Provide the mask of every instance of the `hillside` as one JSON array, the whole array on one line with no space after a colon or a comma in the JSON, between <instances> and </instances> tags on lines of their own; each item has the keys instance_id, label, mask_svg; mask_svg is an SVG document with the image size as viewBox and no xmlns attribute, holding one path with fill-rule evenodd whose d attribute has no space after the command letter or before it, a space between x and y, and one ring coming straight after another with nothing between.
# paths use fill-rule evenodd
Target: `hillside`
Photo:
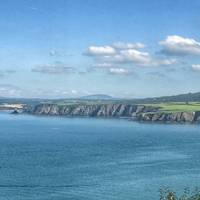
<instances>
[{"instance_id":1,"label":"hillside","mask_svg":"<svg viewBox=\"0 0 200 200\"><path fill-rule=\"evenodd\" d=\"M46 103L67 104L81 103L86 104L107 103L105 104L116 103L139 104L154 104L158 103L181 102L185 103L190 102L200 102L200 92L196 92L198 93L192 93L182 94L170 96L166 96L149 98L137 98L139 99L133 98L123 98L114 98L111 96L102 94L90 95L77 98L49 99L26 98L3 98L5 97L0 98L0 104L5 103L14 103L12 104L18 103L31 105L33 104Z\"/></svg>"},{"instance_id":2,"label":"hillside","mask_svg":"<svg viewBox=\"0 0 200 200\"><path fill-rule=\"evenodd\" d=\"M174 102L200 102L200 92L196 92L198 93L192 93L182 94L169 96L155 97L151 98L135 99L130 100L133 101L135 103L157 103Z\"/></svg>"}]
</instances>

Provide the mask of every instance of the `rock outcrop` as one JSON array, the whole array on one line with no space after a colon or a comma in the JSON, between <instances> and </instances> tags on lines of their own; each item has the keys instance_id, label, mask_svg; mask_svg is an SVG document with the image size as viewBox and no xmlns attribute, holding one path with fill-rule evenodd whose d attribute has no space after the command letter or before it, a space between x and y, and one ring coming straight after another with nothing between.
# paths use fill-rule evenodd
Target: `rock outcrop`
<instances>
[{"instance_id":1,"label":"rock outcrop","mask_svg":"<svg viewBox=\"0 0 200 200\"><path fill-rule=\"evenodd\" d=\"M25 113L37 115L62 116L75 117L75 116L80 117L98 117L121 118L128 118L132 119L136 121L158 122L177 123L191 123L200 122L200 111L192 112L171 112L173 113L160 112L158 107L142 105L117 104L94 104L90 105L78 104L70 105L48 104L39 104L39 105L27 107L24 111Z\"/></svg>"},{"instance_id":2,"label":"rock outcrop","mask_svg":"<svg viewBox=\"0 0 200 200\"><path fill-rule=\"evenodd\" d=\"M67 105L47 104L41 104L27 108L23 111L26 113L38 115L49 115L53 116L57 115L64 116L78 116L99 117L127 117L131 118L136 116L138 113L145 112L156 112L157 108L149 106L138 105L118 104L103 104L97 105L99 104L89 105Z\"/></svg>"},{"instance_id":3,"label":"rock outcrop","mask_svg":"<svg viewBox=\"0 0 200 200\"><path fill-rule=\"evenodd\" d=\"M162 122L179 123L195 123L200 122L200 111L196 111L194 112L183 112L165 113L160 112L150 113L139 113L137 116L137 120L140 121L158 122Z\"/></svg>"}]
</instances>

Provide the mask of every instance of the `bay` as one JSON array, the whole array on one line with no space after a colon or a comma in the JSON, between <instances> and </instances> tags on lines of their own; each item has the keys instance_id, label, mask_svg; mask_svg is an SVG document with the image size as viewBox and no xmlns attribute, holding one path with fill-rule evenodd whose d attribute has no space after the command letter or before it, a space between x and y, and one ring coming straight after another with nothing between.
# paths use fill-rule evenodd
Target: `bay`
<instances>
[{"instance_id":1,"label":"bay","mask_svg":"<svg viewBox=\"0 0 200 200\"><path fill-rule=\"evenodd\" d=\"M52 117L41 117L25 115L12 115L2 112L0 115L0 200L59 200L63 199L78 200L134 200L159 199L159 189L165 187L169 187L178 191L182 191L186 187L193 188L200 185L200 129L199 125L155 124L139 123L131 121L119 119L70 118Z\"/></svg>"}]
</instances>

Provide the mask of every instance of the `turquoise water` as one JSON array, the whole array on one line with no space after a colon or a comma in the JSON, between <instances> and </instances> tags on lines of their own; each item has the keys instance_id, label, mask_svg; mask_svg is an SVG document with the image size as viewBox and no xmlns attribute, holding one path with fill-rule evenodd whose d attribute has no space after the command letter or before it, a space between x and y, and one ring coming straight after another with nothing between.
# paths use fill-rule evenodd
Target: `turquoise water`
<instances>
[{"instance_id":1,"label":"turquoise water","mask_svg":"<svg viewBox=\"0 0 200 200\"><path fill-rule=\"evenodd\" d=\"M168 186L180 190L188 186L192 188L196 186L200 186L200 126L196 125L173 125L151 124L142 124L124 120L64 118L44 117L38 117L23 115L10 115L2 112L0 115L0 200L61 200L65 199L74 200L136 200L159 199L159 188Z\"/></svg>"}]
</instances>

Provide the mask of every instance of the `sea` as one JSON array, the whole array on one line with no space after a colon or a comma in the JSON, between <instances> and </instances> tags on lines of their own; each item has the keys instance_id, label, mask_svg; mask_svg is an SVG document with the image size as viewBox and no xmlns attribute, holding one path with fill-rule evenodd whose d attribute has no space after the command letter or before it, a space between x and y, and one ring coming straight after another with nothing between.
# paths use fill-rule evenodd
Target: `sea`
<instances>
[{"instance_id":1,"label":"sea","mask_svg":"<svg viewBox=\"0 0 200 200\"><path fill-rule=\"evenodd\" d=\"M200 186L200 125L180 124L170 124L140 123L122 119L73 118L55 117L46 117L26 115L13 115L7 112L0 112L0 200L159 200L159 190L167 187L178 192L182 192L186 188L194 189Z\"/></svg>"}]
</instances>

